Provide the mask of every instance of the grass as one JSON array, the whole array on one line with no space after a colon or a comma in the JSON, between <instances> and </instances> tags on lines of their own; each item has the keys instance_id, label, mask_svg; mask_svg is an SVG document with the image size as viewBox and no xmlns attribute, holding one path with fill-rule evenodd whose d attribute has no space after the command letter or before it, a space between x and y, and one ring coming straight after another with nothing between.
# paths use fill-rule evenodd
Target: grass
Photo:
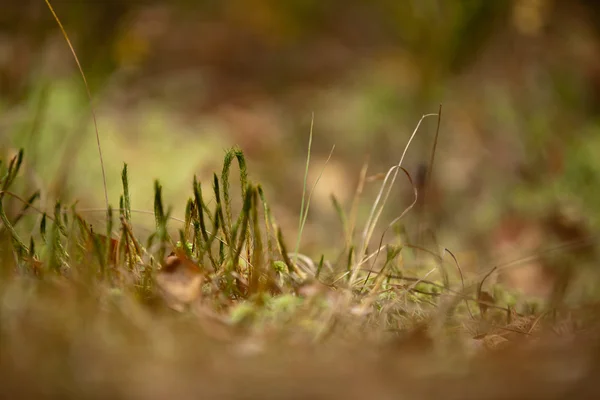
<instances>
[{"instance_id":1,"label":"grass","mask_svg":"<svg viewBox=\"0 0 600 400\"><path fill-rule=\"evenodd\" d=\"M128 165L122 166L119 208L112 209L107 200L105 230L96 231L72 199L60 199L50 211L38 207L40 188L30 188L24 178L26 154L22 151L0 164L0 276L0 381L11 398L209 398L395 398L401 393L408 398L504 399L537 398L597 398L596 375L600 372L597 336L598 297L568 296L579 289L574 283L578 270L563 274L550 301L540 303L486 282L490 275L511 265L495 266L467 277L453 251L442 246L432 250L409 243L399 226L420 195L402 161L424 118L438 115L438 127L440 113L422 116L398 162L387 171L359 238L356 234L361 218L357 211L368 179L365 162L349 211L333 198L344 232L344 245L333 262L320 257L318 263L300 249L313 188L306 197L313 135L311 124L298 236L292 253L260 184L253 181L242 149L235 147L226 152L221 170L213 174L210 186L194 177L181 227L173 232L172 208L165 204L162 183L154 181L154 231L144 239L134 225ZM377 229L400 171L404 172L415 193L413 202L383 229ZM239 168L239 198L234 197L230 182L234 161Z\"/></svg>"},{"instance_id":2,"label":"grass","mask_svg":"<svg viewBox=\"0 0 600 400\"><path fill-rule=\"evenodd\" d=\"M208 206L201 183L194 179L182 229L173 238L169 233L170 211L162 201L162 186L156 181L154 201L155 230L145 242L137 237L133 224L127 164L122 169L122 192L119 208L106 213L110 222L105 232L94 232L74 204L67 208L59 201L51 214L36 208L37 193L16 194L24 156L22 151L3 166L1 203L2 233L1 336L3 377L18 394L86 398L97 394L133 397L165 398L173 389L186 398L202 394L214 398L245 396L284 398L295 392L303 397L330 397L385 396L407 385L416 399L443 395L459 398L466 393L479 393L480 398L520 398L521 393L552 394L550 388L588 390L583 378L593 370L594 345L596 304L538 308L484 289L486 276L469 285L449 270L441 256L431 253L438 266L411 266L403 261L412 247L395 234L390 244L381 238L374 251L355 254L356 243L352 237L345 262L326 266L322 258L318 264L298 252L290 253L260 185L252 183L242 150L235 148L226 153L222 172L213 176L214 205ZM239 163L241 208L233 208L229 181L233 159ZM530 367L527 384L509 389L501 382L521 379L516 372L524 359ZM42 214L38 227L32 230L30 208ZM448 384L448 392L430 388L431 381ZM541 367L557 364L556 370L540 372ZM460 273L459 261L446 250ZM574 376L568 373L575 367L582 369ZM385 179L378 200L389 183ZM565 338L579 342L565 345Z\"/></svg>"}]
</instances>

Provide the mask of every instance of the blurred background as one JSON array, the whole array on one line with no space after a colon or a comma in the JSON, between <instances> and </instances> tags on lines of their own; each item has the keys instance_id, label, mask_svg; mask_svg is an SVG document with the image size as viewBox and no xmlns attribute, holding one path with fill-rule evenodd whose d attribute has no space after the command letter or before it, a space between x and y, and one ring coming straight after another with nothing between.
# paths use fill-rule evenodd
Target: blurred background
<instances>
[{"instance_id":1,"label":"blurred background","mask_svg":"<svg viewBox=\"0 0 600 400\"><path fill-rule=\"evenodd\" d=\"M373 202L381 181L376 177L397 162L421 115L444 109L428 195L404 220L405 233L414 244L434 235L438 244L452 249L465 267L481 268L484 259L494 263L568 244L550 257L553 263L594 263L594 246L585 246L600 226L600 123L600 4L591 1L521 0L481 1L399 0L222 0L53 0L52 5L70 37L90 86L97 115L111 204L116 207L121 189L120 172L124 162L129 165L133 208L152 211L153 179L159 179L175 216L182 217L194 174L209 188L213 171L220 170L226 149L238 144L246 154L251 181L261 182L283 229L292 239L297 231L311 116L314 112L313 149L308 183L310 188L323 168L323 175L315 190L302 250L317 259L322 252L333 258L343 242L342 229L329 197L333 193L348 211L364 164L368 159L368 183L361 202L361 223ZM78 201L81 208L104 207L102 178L89 104L78 68L46 4L41 0L3 1L0 14L0 142L5 153L24 146L30 181L44 189L43 206L50 209L56 196ZM404 163L415 180L426 175L438 119L425 119ZM412 202L412 187L401 173L385 212L382 227ZM547 264L536 262L514 282L536 291L545 290L540 280L549 279ZM152 224L151 216L141 216L139 224ZM332 145L336 148L325 166Z\"/></svg>"}]
</instances>

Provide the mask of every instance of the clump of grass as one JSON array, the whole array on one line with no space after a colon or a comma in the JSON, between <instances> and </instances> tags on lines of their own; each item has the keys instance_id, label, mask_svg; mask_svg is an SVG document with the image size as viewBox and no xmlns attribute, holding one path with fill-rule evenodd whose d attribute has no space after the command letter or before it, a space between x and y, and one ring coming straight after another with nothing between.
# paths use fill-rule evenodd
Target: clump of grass
<instances>
[{"instance_id":1,"label":"clump of grass","mask_svg":"<svg viewBox=\"0 0 600 400\"><path fill-rule=\"evenodd\" d=\"M361 248L348 239L346 265L343 269L329 267L327 273L322 273L326 263L322 256L318 263L297 251L289 254L285 239L270 210L266 196L261 188L250 181L243 152L237 147L226 153L221 174L213 176L214 204L209 208L204 197L201 183L195 178L192 183L192 195L187 201L184 224L174 239L169 233L170 209L163 204L161 184L155 181L154 212L156 227L145 245L137 238L131 220L131 202L128 185L128 168L125 164L121 176L123 190L119 203L117 229L113 225L113 212L110 206L107 212L109 223L104 233L95 232L73 205L67 209L57 202L51 215L43 212L39 228L24 241L16 223L22 220L20 213L12 220L4 211L5 198L0 203L0 212L11 246L14 264L12 268L5 267L3 272L8 275L21 274L43 277L57 276L74 280L84 277L93 284L132 293L143 301L161 298L170 306L179 311L192 310L200 305L209 308L226 320L249 301L255 310L273 302L269 299L290 295L303 299L317 295L331 305L335 315L347 317L356 312L361 316L366 316L372 328L403 328L395 319L408 312L434 318L439 311L440 299L450 295L453 310L458 301L465 303L464 313L470 320L483 319L494 309L505 313L507 325L514 309L494 304L494 298L482 288L486 277L480 280L473 292L465 283L459 261L450 250L445 249L455 264L460 287L453 289L442 257L433 253L436 264L433 268L419 267L411 275L403 260L405 249L412 247L395 236L395 243L383 244L383 235L374 251L361 257L354 249ZM241 189L241 208L236 211L232 205L229 178L233 159L238 159ZM22 151L9 162L2 182L3 194L7 194L21 167L23 156ZM369 238L383 203L376 202L365 230ZM339 204L336 208L345 222L357 216L346 217ZM386 197L386 180L377 200ZM469 303L477 306L479 313L475 316ZM382 250L386 256L380 262L377 257ZM394 225L411 207L387 227ZM431 274L440 278L429 279ZM410 174L404 170L411 183Z\"/></svg>"},{"instance_id":2,"label":"clump of grass","mask_svg":"<svg viewBox=\"0 0 600 400\"><path fill-rule=\"evenodd\" d=\"M400 346L404 359L417 348L412 364L430 360L424 369L445 370L447 361L471 364L468 348L482 348L476 354L503 349L549 335L560 320L562 331L574 336L583 327L590 329L596 326L590 311L536 309L500 303L494 291L484 289L487 275L473 285L465 283L458 259L447 249L458 275L452 278L440 254L430 251L434 264L409 267L404 261L406 250L412 247L395 228L392 243L384 243L382 234L375 250L359 254L352 233L356 218L354 206L348 217L339 202L335 207L346 229L343 269L328 266L322 256L318 263L298 251L289 254L285 238L270 211L268 199L261 187L252 182L242 150L235 148L226 153L222 172L213 176L214 204L206 201L201 183L194 177L183 223L175 238L169 234L170 208L163 204L161 183L155 182L154 208L155 230L144 244L137 236L130 217L132 213L127 164L121 172L122 190L118 209L107 211L108 223L104 232L96 232L74 204L67 208L59 201L50 213L35 207L36 193L21 196L11 191L22 167L23 151L9 161L2 171L0 207L3 229L0 235L1 276L0 295L2 299L0 336L11 339L0 347L17 358L22 351L31 366L35 357L25 351L26 342L14 336L29 317L48 326L45 336L54 342L49 348L37 344L36 353L65 363L69 362L56 349L69 353L64 343L93 340L100 344L84 349L93 353L98 366L107 357L115 363L126 357L136 367L151 357L156 368L176 368L165 375L170 377L188 362L185 347L215 343L214 357L229 359L231 345L238 356L264 354L261 363L268 365L280 347L298 343L323 352L334 351L337 360L343 360L337 349L361 342L363 351ZM234 208L229 180L233 159L238 161L241 186L239 210ZM42 215L37 229L30 231L21 223L28 220L22 210L31 208ZM9 200L24 203L14 215L6 212ZM366 223L370 232L380 210L379 205ZM87 332L76 320L99 327L99 331ZM111 342L121 355L108 357ZM76 386L77 375L71 370L71 384ZM386 198L384 187L377 199ZM400 367L392 362L389 372ZM589 317L574 316L576 312ZM391 363L383 357L381 363ZM411 183L410 174L403 170Z\"/></svg>"}]
</instances>

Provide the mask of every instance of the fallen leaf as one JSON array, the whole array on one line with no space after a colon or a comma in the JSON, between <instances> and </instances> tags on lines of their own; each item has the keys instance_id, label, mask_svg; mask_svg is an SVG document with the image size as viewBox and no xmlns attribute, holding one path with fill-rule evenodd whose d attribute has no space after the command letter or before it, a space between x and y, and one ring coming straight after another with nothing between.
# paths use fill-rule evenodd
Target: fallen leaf
<instances>
[{"instance_id":1,"label":"fallen leaf","mask_svg":"<svg viewBox=\"0 0 600 400\"><path fill-rule=\"evenodd\" d=\"M167 258L165 264L156 276L156 282L158 286L160 294L162 295L168 306L178 311L183 311L184 307L194 301L200 296L203 278L199 267L185 256L172 254Z\"/></svg>"}]
</instances>

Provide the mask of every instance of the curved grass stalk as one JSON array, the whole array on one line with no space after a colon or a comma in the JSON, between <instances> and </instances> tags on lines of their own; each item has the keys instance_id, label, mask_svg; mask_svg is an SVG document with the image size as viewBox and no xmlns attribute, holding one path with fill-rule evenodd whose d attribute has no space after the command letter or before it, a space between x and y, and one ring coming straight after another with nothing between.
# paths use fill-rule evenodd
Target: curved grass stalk
<instances>
[{"instance_id":1,"label":"curved grass stalk","mask_svg":"<svg viewBox=\"0 0 600 400\"><path fill-rule=\"evenodd\" d=\"M335 148L335 145L333 145L324 166L321 170L315 182L312 187L307 200L306 197L306 192L311 150L312 144L314 120L314 112L311 121L307 158L303 186L303 191L301 205L300 217L298 235L294 252L292 253L297 255L299 253L302 235L306 222L312 196L317 185L321 178L326 165L328 164ZM296 256L293 261L295 263L298 261ZM304 206L306 201L306 207Z\"/></svg>"},{"instance_id":2,"label":"curved grass stalk","mask_svg":"<svg viewBox=\"0 0 600 400\"><path fill-rule=\"evenodd\" d=\"M44 0L50 10L62 33L62 34L66 41L74 58L84 83L88 98L93 119L99 156L100 163L102 174L106 209L109 210L108 189L107 191L106 175L104 165L99 133L96 116L91 93L85 74L72 44L63 26L53 8L49 0Z\"/></svg>"},{"instance_id":3,"label":"curved grass stalk","mask_svg":"<svg viewBox=\"0 0 600 400\"><path fill-rule=\"evenodd\" d=\"M358 264L353 269L350 279L351 284L356 280L359 270L358 266L362 263L362 256L365 252L372 237L376 225L380 217L384 207L388 199L400 169L401 169L405 156L413 140L416 135L423 120L428 117L436 116L439 114L433 113L422 116L410 137L407 144L397 165L390 168L387 173L382 184L379 192L373 205L362 235L362 241L358 254L360 254Z\"/></svg>"}]
</instances>

